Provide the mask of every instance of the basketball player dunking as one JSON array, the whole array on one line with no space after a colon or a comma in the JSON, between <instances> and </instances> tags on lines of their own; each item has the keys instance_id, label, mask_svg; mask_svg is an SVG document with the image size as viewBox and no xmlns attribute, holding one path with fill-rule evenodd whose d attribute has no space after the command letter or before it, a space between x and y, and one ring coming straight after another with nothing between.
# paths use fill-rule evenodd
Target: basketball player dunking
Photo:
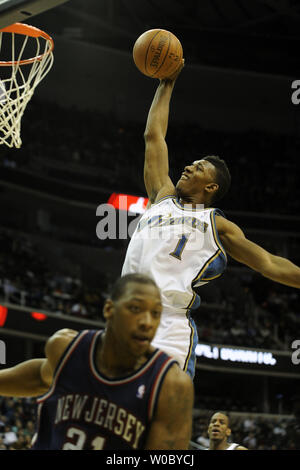
<instances>
[{"instance_id":1,"label":"basketball player dunking","mask_svg":"<svg viewBox=\"0 0 300 470\"><path fill-rule=\"evenodd\" d=\"M0 370L0 395L11 396L39 396L38 420L37 433L33 441L33 450L81 450L188 449L192 426L193 384L191 380L170 357L150 344L159 323L162 309L160 293L154 281L142 274L132 274L119 279L114 286L111 297L105 302L104 310L107 326L104 331L85 330L81 332L70 330L60 330L49 339L46 345L46 358L29 360L9 369Z\"/></svg>"},{"instance_id":2,"label":"basketball player dunking","mask_svg":"<svg viewBox=\"0 0 300 470\"><path fill-rule=\"evenodd\" d=\"M161 322L152 344L176 358L182 368L193 377L195 365L195 348L197 344L197 331L191 313L201 304L196 290L209 281L221 276L226 267L227 255L259 272L270 279L300 289L300 269L287 259L273 255L247 239L239 227L225 218L221 211L213 207L218 200L223 197L229 188L231 179L229 171L224 161L216 156L206 156L185 166L181 177L175 187L169 176L168 150L165 138L167 132L170 100L176 79L182 68L183 64L172 79L165 79L160 81L149 112L144 136L145 146L144 181L151 205L141 218L128 247L122 273L142 272L152 277L160 287L162 295L163 311Z\"/></svg>"},{"instance_id":3,"label":"basketball player dunking","mask_svg":"<svg viewBox=\"0 0 300 470\"><path fill-rule=\"evenodd\" d=\"M210 442L208 450L248 450L248 449L236 443L228 443L228 438L231 434L231 431L229 423L229 417L223 413L217 412L211 417L210 422L208 428L208 433Z\"/></svg>"}]
</instances>

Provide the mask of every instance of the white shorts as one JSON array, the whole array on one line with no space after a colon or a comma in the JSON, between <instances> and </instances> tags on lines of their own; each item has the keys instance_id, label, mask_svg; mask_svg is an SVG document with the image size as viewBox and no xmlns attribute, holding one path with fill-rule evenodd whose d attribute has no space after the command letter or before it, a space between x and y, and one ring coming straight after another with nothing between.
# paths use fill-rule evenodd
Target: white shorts
<instances>
[{"instance_id":1,"label":"white shorts","mask_svg":"<svg viewBox=\"0 0 300 470\"><path fill-rule=\"evenodd\" d=\"M196 363L195 349L198 342L197 329L193 319L189 316L185 316L184 314L172 313L164 311L161 317L161 321L151 345L160 349L178 361L180 367L185 371L193 378L195 373L195 361Z\"/></svg>"}]
</instances>

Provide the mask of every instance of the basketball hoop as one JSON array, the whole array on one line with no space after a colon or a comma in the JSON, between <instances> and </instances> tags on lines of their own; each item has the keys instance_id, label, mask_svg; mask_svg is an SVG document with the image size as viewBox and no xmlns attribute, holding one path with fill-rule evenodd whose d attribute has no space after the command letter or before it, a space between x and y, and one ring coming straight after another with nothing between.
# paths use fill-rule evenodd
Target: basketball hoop
<instances>
[{"instance_id":1,"label":"basketball hoop","mask_svg":"<svg viewBox=\"0 0 300 470\"><path fill-rule=\"evenodd\" d=\"M54 43L52 39L48 34L37 28L21 23L16 23L0 30L0 141L0 145L5 144L9 147L21 148L22 142L20 135L21 129L21 120L26 107L32 96L36 87L43 79L52 67L54 58L53 53ZM6 55L5 60L2 60L5 53Z\"/></svg>"}]
</instances>

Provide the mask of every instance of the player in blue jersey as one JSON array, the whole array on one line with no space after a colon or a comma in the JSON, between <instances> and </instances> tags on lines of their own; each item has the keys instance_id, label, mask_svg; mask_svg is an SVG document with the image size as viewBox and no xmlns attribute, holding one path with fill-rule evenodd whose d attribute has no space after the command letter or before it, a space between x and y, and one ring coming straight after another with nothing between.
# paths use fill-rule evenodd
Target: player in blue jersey
<instances>
[{"instance_id":1,"label":"player in blue jersey","mask_svg":"<svg viewBox=\"0 0 300 470\"><path fill-rule=\"evenodd\" d=\"M11 396L39 396L37 433L33 441L33 449L39 450L58 449L70 450L173 449L188 449L192 425L193 385L190 379L178 366L174 360L161 351L152 347L151 342L159 323L162 309L160 293L154 281L143 275L133 274L119 279L115 285L110 299L106 301L103 312L107 322L106 329L97 331L89 330L78 332L71 330L60 330L48 340L45 348L46 358L29 360L12 368L0 371L0 395Z\"/></svg>"},{"instance_id":2,"label":"player in blue jersey","mask_svg":"<svg viewBox=\"0 0 300 470\"><path fill-rule=\"evenodd\" d=\"M196 292L202 285L220 276L226 268L227 254L270 279L300 289L300 269L287 259L273 255L246 238L242 230L235 224L226 219L218 209L214 209L216 202L225 195L230 186L231 178L226 163L217 156L208 156L190 162L184 169L181 177L175 186L169 176L168 148L166 142L170 101L176 79L182 68L173 77L160 81L149 111L144 137L145 143L144 181L151 205L142 216L129 244L121 274L139 272L149 275L155 280L161 291L163 307L161 322L152 345L160 348L177 359L182 369L193 377L195 368L195 350L197 343L197 329L192 316L192 311L200 305L200 299Z\"/></svg>"}]
</instances>

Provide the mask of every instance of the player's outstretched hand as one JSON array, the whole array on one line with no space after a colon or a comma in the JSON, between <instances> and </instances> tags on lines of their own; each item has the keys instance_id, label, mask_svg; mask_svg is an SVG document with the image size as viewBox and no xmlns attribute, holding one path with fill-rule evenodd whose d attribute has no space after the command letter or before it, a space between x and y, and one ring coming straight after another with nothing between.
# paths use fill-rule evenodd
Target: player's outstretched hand
<instances>
[{"instance_id":1,"label":"player's outstretched hand","mask_svg":"<svg viewBox=\"0 0 300 470\"><path fill-rule=\"evenodd\" d=\"M180 64L176 70L170 77L163 79L159 80L162 82L175 82L177 78L181 72L185 64L185 59L182 59Z\"/></svg>"}]
</instances>

